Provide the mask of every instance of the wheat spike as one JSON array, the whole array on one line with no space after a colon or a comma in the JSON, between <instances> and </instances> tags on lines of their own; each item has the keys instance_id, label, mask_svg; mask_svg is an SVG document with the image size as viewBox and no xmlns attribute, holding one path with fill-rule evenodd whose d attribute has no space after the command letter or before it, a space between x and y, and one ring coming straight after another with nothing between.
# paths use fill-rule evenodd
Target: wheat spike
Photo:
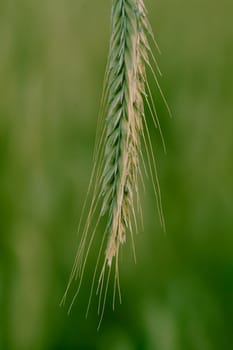
<instances>
[{"instance_id":1,"label":"wheat spike","mask_svg":"<svg viewBox=\"0 0 233 350\"><path fill-rule=\"evenodd\" d=\"M72 280L80 276L77 292L73 299L72 304L79 292L87 260L99 222L103 216L108 219L94 273L88 307L89 308L98 266L103 255L102 267L98 283L97 292L99 296L99 304L98 311L102 320L111 270L113 265L115 271L113 301L113 306L115 302L116 288L121 302L118 261L120 247L126 242L127 233L129 233L134 247L133 238L134 229L138 226L134 206L134 196L137 195L137 202L140 208L138 184L138 178L143 176L140 169L141 141L145 143L148 162L148 172L151 176L156 197L159 216L162 227L165 229L161 198L156 166L148 128L144 111L144 100L147 103L155 125L159 130L162 136L161 130L146 75L146 66L152 69L150 59L154 62L158 73L161 74L149 44L148 38L150 35L156 44L147 16L147 12L143 0L112 0L111 38L101 109L101 116L98 128L98 139L95 146L94 165L88 195L92 197L86 221L79 226L83 233L66 292L63 299L64 302ZM153 75L164 100L167 105L159 86L156 74L153 70ZM95 227L91 228L92 221L97 214L97 221ZM105 277L105 271L108 267L107 280L104 293ZM103 251L104 241L106 245L104 256Z\"/></svg>"}]
</instances>

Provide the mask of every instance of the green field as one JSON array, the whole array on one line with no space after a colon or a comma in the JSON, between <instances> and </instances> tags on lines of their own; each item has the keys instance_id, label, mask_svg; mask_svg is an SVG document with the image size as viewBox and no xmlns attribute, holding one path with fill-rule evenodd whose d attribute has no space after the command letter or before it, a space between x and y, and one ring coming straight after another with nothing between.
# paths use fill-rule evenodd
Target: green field
<instances>
[{"instance_id":1,"label":"green field","mask_svg":"<svg viewBox=\"0 0 233 350\"><path fill-rule=\"evenodd\" d=\"M135 266L129 239L123 250L120 260L121 285L123 302L112 311L111 286L103 323L98 333L97 298L93 300L88 319L85 315L90 286L92 264L88 265L81 292L69 317L66 309L59 306L73 262L79 239L76 230L91 173L95 133L109 43L111 1L63 0L0 0L0 350L231 350L233 341L233 29L232 23L233 2L212 0L145 0L149 11L149 18L163 55L157 56L163 75L160 82L174 116L170 119L149 73L149 78L167 146L167 155L164 154L158 131L153 129L153 123L149 122L158 167L167 231L165 236L160 228L151 182L146 180L146 192L141 195L145 227L135 238L137 261ZM100 228L97 233L100 238L103 232Z\"/></svg>"}]
</instances>

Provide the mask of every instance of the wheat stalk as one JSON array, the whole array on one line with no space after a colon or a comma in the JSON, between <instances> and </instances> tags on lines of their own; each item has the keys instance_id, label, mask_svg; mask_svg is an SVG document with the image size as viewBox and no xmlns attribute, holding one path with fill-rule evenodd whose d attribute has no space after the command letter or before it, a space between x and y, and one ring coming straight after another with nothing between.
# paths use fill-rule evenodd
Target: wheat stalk
<instances>
[{"instance_id":1,"label":"wheat stalk","mask_svg":"<svg viewBox=\"0 0 233 350\"><path fill-rule=\"evenodd\" d=\"M97 131L97 140L94 156L94 165L87 197L92 196L86 220L82 229L83 215L79 225L83 232L81 240L64 298L64 302L69 288L74 278L80 277L78 288L72 302L71 307L80 289L87 259L93 242L96 231L102 217L106 217L106 227L95 267L88 307L88 312L95 282L98 266L103 255L103 263L98 282L99 303L100 321L102 320L112 265L115 269L113 300L113 308L115 301L116 288L118 289L119 297L121 302L118 261L120 247L126 240L128 231L131 237L134 251L133 232L138 229L134 203L138 203L138 209L141 213L138 185L139 178L144 179L140 168L141 142L145 143L146 155L148 162L148 172L151 177L156 197L159 216L162 227L165 228L160 191L152 145L144 111L144 102L147 103L155 124L162 136L161 130L147 79L145 66L149 66L152 72L159 90L166 104L166 101L159 86L157 76L152 67L150 60L154 61L158 73L160 73L157 63L154 57L148 41L148 36L151 36L155 43L151 27L147 18L147 12L143 0L112 0L112 29L108 61L106 70L99 125ZM97 212L96 226L90 227ZM103 251L105 240L107 241L104 256ZM108 266L107 276L104 275ZM84 214L87 200L84 204Z\"/></svg>"}]
</instances>

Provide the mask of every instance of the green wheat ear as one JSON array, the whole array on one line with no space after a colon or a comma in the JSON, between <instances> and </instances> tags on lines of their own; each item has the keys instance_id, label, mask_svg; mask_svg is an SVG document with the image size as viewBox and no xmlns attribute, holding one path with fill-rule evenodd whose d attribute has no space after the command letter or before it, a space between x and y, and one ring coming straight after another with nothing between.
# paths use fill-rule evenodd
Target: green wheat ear
<instances>
[{"instance_id":1,"label":"green wheat ear","mask_svg":"<svg viewBox=\"0 0 233 350\"><path fill-rule=\"evenodd\" d=\"M148 37L151 37L156 45L143 0L112 0L112 29L107 67L105 75L100 117L97 130L97 140L94 155L94 165L87 196L84 206L79 228L83 232L66 291L62 301L65 302L68 290L73 280L79 278L78 289L71 303L70 310L80 289L87 260L98 226L102 218L106 218L106 226L99 252L94 272L87 311L88 312L92 296L99 264L102 264L98 281L97 294L99 293L99 303L100 323L103 316L109 281L112 268L114 268L113 309L117 290L121 302L118 261L120 248L124 243L128 234L130 235L135 253L133 235L137 228L137 220L136 209L141 213L138 185L139 178L143 181L143 177L140 165L141 160L146 173L151 177L155 194L160 222L165 232L165 227L159 183L153 150L144 110L144 102L148 106L155 125L159 130L165 148L163 138L149 86L146 73L146 65L151 70L158 89L170 113L167 103L159 85L156 72L160 73L156 60L149 44ZM141 143L145 143L145 149L148 167L148 171L143 160ZM83 216L89 197L89 210L83 225ZM155 73L150 62L155 63L156 71ZM94 218L96 222L92 228ZM105 243L105 253L103 251Z\"/></svg>"}]
</instances>

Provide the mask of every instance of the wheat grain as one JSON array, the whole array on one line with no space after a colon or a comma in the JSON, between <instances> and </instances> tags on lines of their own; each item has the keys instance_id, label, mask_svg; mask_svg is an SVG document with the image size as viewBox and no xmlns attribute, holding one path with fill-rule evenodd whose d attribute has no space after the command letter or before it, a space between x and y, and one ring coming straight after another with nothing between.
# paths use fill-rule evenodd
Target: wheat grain
<instances>
[{"instance_id":1,"label":"wheat grain","mask_svg":"<svg viewBox=\"0 0 233 350\"><path fill-rule=\"evenodd\" d=\"M80 289L87 260L94 238L96 231L102 217L107 217L106 226L94 271L87 313L89 309L99 264L103 255L103 263L98 282L97 293L99 297L98 313L100 313L100 322L102 320L113 261L115 271L113 297L113 308L115 303L116 288L121 302L118 261L120 247L126 240L127 232L130 233L134 251L133 231L137 229L137 222L134 205L134 196L138 196L136 202L141 213L138 185L138 179L143 177L140 169L141 141L145 143L148 168L148 172L151 176L156 198L160 222L165 231L165 227L157 171L151 142L144 111L144 101L148 104L155 126L158 127L164 144L160 126L147 79L145 66L149 66L152 71L158 88L167 106L166 101L159 86L157 77L149 60L154 62L158 73L160 73L156 60L149 45L148 36L151 36L155 43L151 27L147 18L147 12L143 0L113 0L112 7L112 29L102 102L101 116L97 132L97 140L94 156L94 165L87 196L92 196L86 221L84 222L83 233L66 292L63 299L64 303L69 288L74 278L80 277L77 291L71 303L71 307ZM96 225L91 229L92 220L97 214ZM105 241L107 241L104 255L102 254ZM107 277L105 282L106 268L108 268ZM83 214L87 203L85 202Z\"/></svg>"}]
</instances>

